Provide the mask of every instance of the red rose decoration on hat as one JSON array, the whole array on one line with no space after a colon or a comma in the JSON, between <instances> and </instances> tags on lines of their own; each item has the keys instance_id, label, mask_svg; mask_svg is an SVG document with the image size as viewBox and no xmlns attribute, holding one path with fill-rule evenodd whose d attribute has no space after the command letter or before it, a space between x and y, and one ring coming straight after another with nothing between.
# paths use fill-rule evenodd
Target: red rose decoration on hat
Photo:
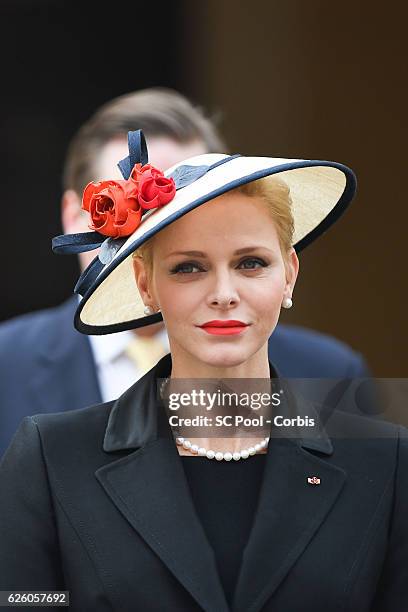
<instances>
[{"instance_id":1,"label":"red rose decoration on hat","mask_svg":"<svg viewBox=\"0 0 408 612\"><path fill-rule=\"evenodd\" d=\"M103 181L99 183L89 183L85 189L82 202L82 208L90 213L92 222L90 228L104 235L116 238L127 236L133 233L140 223L142 214L142 210L138 200L138 195L133 185L128 181L120 180L118 181Z\"/></svg>"},{"instance_id":2,"label":"red rose decoration on hat","mask_svg":"<svg viewBox=\"0 0 408 612\"><path fill-rule=\"evenodd\" d=\"M132 171L130 179L134 181L138 184L138 189L139 193L138 198L140 205L146 210L159 207L164 205L171 201L174 197L176 192L175 181L171 178L166 178L161 171L149 164L143 166L136 164Z\"/></svg>"},{"instance_id":3,"label":"red rose decoration on hat","mask_svg":"<svg viewBox=\"0 0 408 612\"><path fill-rule=\"evenodd\" d=\"M126 237L132 234L140 224L143 211L163 206L173 199L176 193L176 187L173 179L166 178L161 171L149 164L143 165L136 163L128 180L104 181L97 183L89 183L85 189L82 202L82 208L90 213L92 222L90 228L106 236L114 238Z\"/></svg>"},{"instance_id":4,"label":"red rose decoration on hat","mask_svg":"<svg viewBox=\"0 0 408 612\"><path fill-rule=\"evenodd\" d=\"M142 176L146 174L150 176L163 176L163 172L162 172L150 164L143 165L137 162L133 168L131 173L129 179L135 182L139 186Z\"/></svg>"}]
</instances>

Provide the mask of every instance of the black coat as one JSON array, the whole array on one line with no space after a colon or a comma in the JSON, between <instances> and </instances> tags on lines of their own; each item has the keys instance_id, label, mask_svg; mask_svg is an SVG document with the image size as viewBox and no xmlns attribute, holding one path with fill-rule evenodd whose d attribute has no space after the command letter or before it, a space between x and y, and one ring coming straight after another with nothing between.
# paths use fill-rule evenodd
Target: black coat
<instances>
[{"instance_id":1,"label":"black coat","mask_svg":"<svg viewBox=\"0 0 408 612\"><path fill-rule=\"evenodd\" d=\"M163 409L157 409L155 378L169 375L172 360L168 355L115 402L64 413L26 417L0 465L0 590L70 590L72 611L163 612L228 612L213 553L196 514L180 459ZM335 411L326 426L307 439L274 438L270 441L257 513L245 550L231 611L238 612L406 612L408 608L408 446L405 428ZM314 407L297 402L296 411L310 414ZM306 483L309 476L319 476L322 484L313 486Z\"/></svg>"}]
</instances>

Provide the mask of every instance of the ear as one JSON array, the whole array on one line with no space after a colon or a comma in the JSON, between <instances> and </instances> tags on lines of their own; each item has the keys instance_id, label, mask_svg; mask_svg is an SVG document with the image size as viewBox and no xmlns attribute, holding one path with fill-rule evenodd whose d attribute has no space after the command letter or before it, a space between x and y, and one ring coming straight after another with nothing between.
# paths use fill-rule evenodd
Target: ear
<instances>
[{"instance_id":1,"label":"ear","mask_svg":"<svg viewBox=\"0 0 408 612\"><path fill-rule=\"evenodd\" d=\"M137 285L139 292L145 305L154 306L155 301L151 291L149 280L146 267L143 259L139 256L134 256L133 259L133 267L136 285Z\"/></svg>"},{"instance_id":2,"label":"ear","mask_svg":"<svg viewBox=\"0 0 408 612\"><path fill-rule=\"evenodd\" d=\"M286 276L285 297L292 297L299 270L299 261L295 249L292 247L289 252L285 268L286 268Z\"/></svg>"},{"instance_id":3,"label":"ear","mask_svg":"<svg viewBox=\"0 0 408 612\"><path fill-rule=\"evenodd\" d=\"M77 193L73 189L68 189L63 194L61 204L61 221L64 233L66 234L84 232L89 231L88 220L88 215L82 210L81 201Z\"/></svg>"}]
</instances>

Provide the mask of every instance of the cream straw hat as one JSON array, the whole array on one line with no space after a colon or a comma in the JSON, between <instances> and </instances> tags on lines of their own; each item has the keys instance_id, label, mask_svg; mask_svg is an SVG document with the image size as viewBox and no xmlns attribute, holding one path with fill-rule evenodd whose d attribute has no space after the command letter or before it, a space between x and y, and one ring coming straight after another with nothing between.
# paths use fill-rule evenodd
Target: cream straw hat
<instances>
[{"instance_id":1,"label":"cream straw hat","mask_svg":"<svg viewBox=\"0 0 408 612\"><path fill-rule=\"evenodd\" d=\"M75 317L75 326L80 332L88 334L106 334L139 327L163 320L161 314L145 315L144 304L138 291L133 272L132 253L153 235L196 207L243 184L277 173L290 189L294 227L293 245L298 252L312 242L332 225L346 209L355 194L356 180L352 170L338 162L217 154L206 154L187 159L162 173L147 165L147 149L141 130L129 133L129 156L118 163L125 181L107 181L88 185L84 193L83 207L91 212L95 231L81 234L59 236L53 239L53 251L59 253L76 253L101 247L99 255L81 276L74 291L82 296Z\"/></svg>"}]
</instances>

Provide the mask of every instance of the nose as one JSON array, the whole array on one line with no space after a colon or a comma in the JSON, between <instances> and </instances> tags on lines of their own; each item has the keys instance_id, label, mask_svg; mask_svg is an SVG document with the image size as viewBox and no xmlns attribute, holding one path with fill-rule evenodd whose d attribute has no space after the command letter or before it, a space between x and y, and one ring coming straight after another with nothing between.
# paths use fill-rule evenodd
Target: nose
<instances>
[{"instance_id":1,"label":"nose","mask_svg":"<svg viewBox=\"0 0 408 612\"><path fill-rule=\"evenodd\" d=\"M229 271L220 271L215 273L213 285L208 293L207 300L207 304L212 307L227 309L237 306L240 301L239 294Z\"/></svg>"}]
</instances>

